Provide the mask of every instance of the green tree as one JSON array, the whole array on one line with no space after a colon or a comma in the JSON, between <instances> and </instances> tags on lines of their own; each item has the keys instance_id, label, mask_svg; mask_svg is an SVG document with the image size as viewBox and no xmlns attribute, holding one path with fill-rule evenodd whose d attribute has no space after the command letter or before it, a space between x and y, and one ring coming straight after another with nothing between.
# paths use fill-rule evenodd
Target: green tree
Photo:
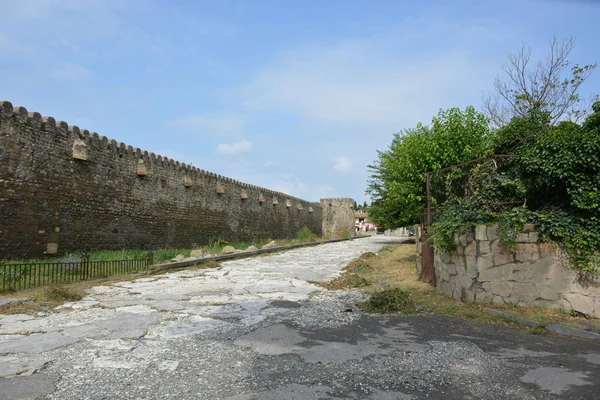
<instances>
[{"instance_id":1,"label":"green tree","mask_svg":"<svg viewBox=\"0 0 600 400\"><path fill-rule=\"evenodd\" d=\"M418 222L426 204L425 191L426 172L474 159L490 153L490 128L486 117L470 106L463 111L457 108L442 110L433 118L430 127L419 123L416 127L394 134L392 142L387 150L378 152L378 157L373 164L368 166L371 175L368 183L367 192L373 200L369 212L370 219L377 224L389 227L407 226Z\"/></svg>"}]
</instances>

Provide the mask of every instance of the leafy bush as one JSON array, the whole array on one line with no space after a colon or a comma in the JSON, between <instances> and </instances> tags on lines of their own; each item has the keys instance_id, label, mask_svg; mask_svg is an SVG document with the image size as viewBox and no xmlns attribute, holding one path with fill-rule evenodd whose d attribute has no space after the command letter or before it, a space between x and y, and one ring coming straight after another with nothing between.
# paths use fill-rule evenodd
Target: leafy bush
<instances>
[{"instance_id":1,"label":"leafy bush","mask_svg":"<svg viewBox=\"0 0 600 400\"><path fill-rule=\"evenodd\" d=\"M535 116L515 119L507 126L498 131L495 141L497 148L511 149L520 156L504 170L485 170L478 166L472 169L467 189L471 195L468 199L450 196L442 206L436 222L432 226L432 238L436 247L449 251L455 249L454 234L479 224L499 223L499 238L505 244L514 245L517 232L521 231L525 223L534 223L544 241L555 241L563 245L574 265L586 272L600 272L597 259L600 251L600 101L594 105L593 112L581 126L571 122L562 122L555 126L549 126L546 119ZM515 196L524 196L527 205L508 209L492 207L490 203L506 201ZM519 138L519 131L526 132ZM537 132L534 124L538 124Z\"/></svg>"},{"instance_id":2,"label":"leafy bush","mask_svg":"<svg viewBox=\"0 0 600 400\"><path fill-rule=\"evenodd\" d=\"M312 241L314 240L316 236L312 233L308 227L304 226L297 234L297 239L304 242Z\"/></svg>"}]
</instances>

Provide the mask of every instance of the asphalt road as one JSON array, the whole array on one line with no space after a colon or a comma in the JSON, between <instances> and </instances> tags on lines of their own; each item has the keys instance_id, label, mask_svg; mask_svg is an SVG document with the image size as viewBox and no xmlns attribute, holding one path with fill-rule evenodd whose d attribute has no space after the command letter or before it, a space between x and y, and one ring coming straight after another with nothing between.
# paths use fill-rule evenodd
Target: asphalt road
<instances>
[{"instance_id":1,"label":"asphalt road","mask_svg":"<svg viewBox=\"0 0 600 400\"><path fill-rule=\"evenodd\" d=\"M373 316L358 311L354 305L365 297L358 291L319 292L309 281L330 279L348 262L363 251L375 251L388 240L378 237L290 251L283 254L226 262L219 271L184 271L93 290L88 298L46 315L0 318L0 377L0 399L332 399L600 399L600 343L554 335L534 335L512 328L430 315L404 316Z\"/></svg>"}]
</instances>

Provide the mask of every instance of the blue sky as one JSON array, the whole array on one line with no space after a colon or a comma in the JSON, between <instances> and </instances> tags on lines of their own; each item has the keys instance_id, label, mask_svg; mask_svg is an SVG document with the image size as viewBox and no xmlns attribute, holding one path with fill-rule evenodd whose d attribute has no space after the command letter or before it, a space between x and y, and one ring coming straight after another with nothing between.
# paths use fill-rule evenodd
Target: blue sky
<instances>
[{"instance_id":1,"label":"blue sky","mask_svg":"<svg viewBox=\"0 0 600 400\"><path fill-rule=\"evenodd\" d=\"M0 98L142 149L155 152L225 176L313 201L323 197L351 197L362 203L368 175L366 168L391 141L393 133L430 120L440 108L473 106L480 108L483 94L490 91L507 55L526 42L533 48L533 56L544 56L552 36L575 36L577 43L571 59L582 64L600 62L600 0L475 1L299 0L242 1L140 0L0 0ZM600 72L596 72L583 87L583 95L600 94Z\"/></svg>"}]
</instances>

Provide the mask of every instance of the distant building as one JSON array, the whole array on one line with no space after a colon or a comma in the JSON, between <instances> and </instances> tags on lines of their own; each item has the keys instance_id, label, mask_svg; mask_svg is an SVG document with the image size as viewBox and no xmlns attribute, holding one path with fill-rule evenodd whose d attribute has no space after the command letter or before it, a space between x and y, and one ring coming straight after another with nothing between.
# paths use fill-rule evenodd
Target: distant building
<instances>
[{"instance_id":1,"label":"distant building","mask_svg":"<svg viewBox=\"0 0 600 400\"><path fill-rule=\"evenodd\" d=\"M357 210L354 214L355 220L355 226L356 232L365 232L375 230L377 230L377 226L368 219L368 213L361 210Z\"/></svg>"}]
</instances>

